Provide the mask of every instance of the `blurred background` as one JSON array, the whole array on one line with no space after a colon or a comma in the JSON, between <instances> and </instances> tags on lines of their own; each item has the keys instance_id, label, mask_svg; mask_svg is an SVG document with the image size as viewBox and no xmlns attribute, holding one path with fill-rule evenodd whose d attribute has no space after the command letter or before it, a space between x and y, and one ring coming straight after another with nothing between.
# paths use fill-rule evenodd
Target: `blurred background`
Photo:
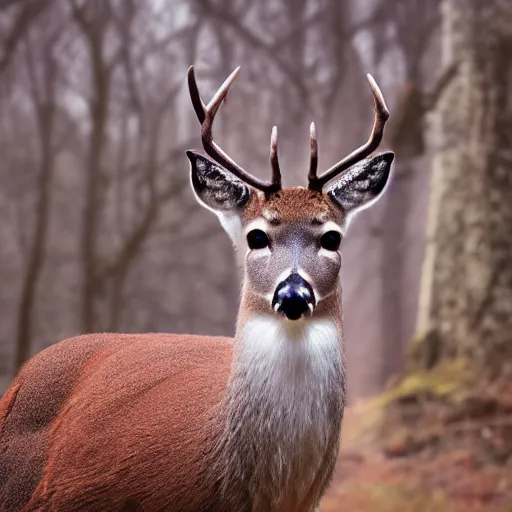
<instances>
[{"instance_id":1,"label":"blurred background","mask_svg":"<svg viewBox=\"0 0 512 512\"><path fill-rule=\"evenodd\" d=\"M238 163L262 178L269 175L268 153L271 126L279 127L281 168L286 186L305 185L309 154L309 122L316 121L321 169L325 169L367 140L373 121L373 103L365 74L370 71L380 85L391 112L383 146L396 152L393 181L382 201L356 218L345 241L342 274L346 345L351 409L346 422L348 453L338 472L340 483L362 471L357 481L365 481L364 467L382 467L381 483L365 496L345 510L468 510L512 510L512 167L512 2L506 0L199 0L0 0L0 363L0 393L5 390L19 365L33 354L66 337L94 331L150 332L159 331L233 335L240 284L233 251L216 218L196 204L189 186L185 149L201 146L199 125L189 102L184 75L193 63L201 92L207 100L236 65L243 69L216 121L216 138ZM325 510L340 510L340 502L351 503L344 483L325 500ZM425 469L418 482L389 483L388 473L411 474L411 467ZM463 489L452 489L448 483L460 478L455 468L464 469ZM448 458L446 471L440 471L440 456ZM366 440L351 434L372 431ZM385 506L383 495L397 500Z\"/></svg>"}]
</instances>

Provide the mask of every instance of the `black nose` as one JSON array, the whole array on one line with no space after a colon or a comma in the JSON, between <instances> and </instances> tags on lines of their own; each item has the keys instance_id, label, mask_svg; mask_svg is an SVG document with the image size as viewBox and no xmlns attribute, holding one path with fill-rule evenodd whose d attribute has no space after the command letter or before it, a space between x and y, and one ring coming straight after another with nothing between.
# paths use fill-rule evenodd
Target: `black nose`
<instances>
[{"instance_id":1,"label":"black nose","mask_svg":"<svg viewBox=\"0 0 512 512\"><path fill-rule=\"evenodd\" d=\"M292 273L290 276L279 284L275 291L272 303L273 310L283 313L289 320L297 320L303 315L308 312L312 312L315 306L315 300L313 290L309 283L302 278L298 273Z\"/></svg>"}]
</instances>

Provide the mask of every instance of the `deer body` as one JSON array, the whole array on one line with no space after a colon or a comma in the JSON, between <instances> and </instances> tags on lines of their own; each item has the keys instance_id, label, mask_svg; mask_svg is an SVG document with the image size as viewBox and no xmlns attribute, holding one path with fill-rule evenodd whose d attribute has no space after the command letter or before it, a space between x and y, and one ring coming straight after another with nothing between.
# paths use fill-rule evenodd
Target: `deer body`
<instances>
[{"instance_id":1,"label":"deer body","mask_svg":"<svg viewBox=\"0 0 512 512\"><path fill-rule=\"evenodd\" d=\"M32 360L13 383L15 405L3 422L0 485L4 510L129 510L199 510L308 510L316 503L332 472L339 439L344 393L344 376L338 327L329 320L313 320L302 326L285 326L283 320L254 316L245 324L240 340L164 335L89 335L59 343ZM34 435L19 436L26 414L41 422ZM73 370L75 381L56 403L54 393L64 375L67 380ZM32 467L20 463L20 454L40 454ZM71 355L73 368L57 368ZM44 379L35 385L29 379L35 373ZM24 509L18 498L30 498ZM259 350L253 351L255 338L259 343ZM231 364L234 372L229 383Z\"/></svg>"},{"instance_id":2,"label":"deer body","mask_svg":"<svg viewBox=\"0 0 512 512\"><path fill-rule=\"evenodd\" d=\"M192 186L199 201L217 215L243 258L244 278L235 339L185 335L159 334L135 335L107 334L86 335L54 345L26 363L0 402L0 512L41 510L70 511L232 511L307 512L315 510L332 474L338 450L345 398L345 375L342 336L339 244L352 215L380 197L388 180L392 154L380 155L355 166L355 153L321 176L316 177L316 138L312 127L311 144L310 188L281 189L277 150L277 132L273 131L271 150L273 181L267 184L247 175L212 141L211 130L213 119L235 75L230 77L207 107L200 99L192 70L188 73L192 99L202 127L203 144L214 161L190 151ZM357 151L365 157L382 133L385 105L378 89L373 89L378 113L370 142ZM331 180L345 164L351 168L325 194L322 190L326 179Z\"/></svg>"},{"instance_id":3,"label":"deer body","mask_svg":"<svg viewBox=\"0 0 512 512\"><path fill-rule=\"evenodd\" d=\"M14 384L13 406L2 424L0 460L0 511L37 510L162 510L171 505L178 510L203 510L193 498L206 500L197 484L200 471L196 466L204 450L208 423L214 420L214 410L225 392L232 352L232 341L225 339L159 335L91 335L64 341L37 356L20 373ZM220 362L217 371L207 363L213 360ZM209 411L204 409L204 400L213 405ZM41 382L34 381L33 374L42 376Z\"/></svg>"}]
</instances>

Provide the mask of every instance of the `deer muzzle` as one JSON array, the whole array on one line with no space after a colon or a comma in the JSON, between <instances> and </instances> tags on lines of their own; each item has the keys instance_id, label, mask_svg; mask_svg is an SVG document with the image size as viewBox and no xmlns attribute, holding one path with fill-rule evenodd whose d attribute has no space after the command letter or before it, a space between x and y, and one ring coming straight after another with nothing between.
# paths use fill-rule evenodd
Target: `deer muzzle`
<instances>
[{"instance_id":1,"label":"deer muzzle","mask_svg":"<svg viewBox=\"0 0 512 512\"><path fill-rule=\"evenodd\" d=\"M272 302L272 308L277 312L282 314L287 318L291 320L297 320L303 316L312 314L316 305L314 292L310 284L297 273L293 271L286 279L279 283L275 291Z\"/></svg>"}]
</instances>

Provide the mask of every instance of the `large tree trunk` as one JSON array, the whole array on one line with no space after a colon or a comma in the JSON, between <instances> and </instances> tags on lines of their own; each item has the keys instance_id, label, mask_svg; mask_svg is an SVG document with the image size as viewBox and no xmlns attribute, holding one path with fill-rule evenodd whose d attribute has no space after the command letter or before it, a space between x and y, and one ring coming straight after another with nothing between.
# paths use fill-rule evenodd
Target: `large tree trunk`
<instances>
[{"instance_id":1,"label":"large tree trunk","mask_svg":"<svg viewBox=\"0 0 512 512\"><path fill-rule=\"evenodd\" d=\"M512 358L512 162L510 150L512 138L512 3L506 0L445 0L443 6L444 65L448 66L455 61L460 63L457 74L440 99L436 114L436 148L432 186L429 241L423 279L419 330L435 342L437 358L465 357L496 374L505 360Z\"/></svg>"}]
</instances>

